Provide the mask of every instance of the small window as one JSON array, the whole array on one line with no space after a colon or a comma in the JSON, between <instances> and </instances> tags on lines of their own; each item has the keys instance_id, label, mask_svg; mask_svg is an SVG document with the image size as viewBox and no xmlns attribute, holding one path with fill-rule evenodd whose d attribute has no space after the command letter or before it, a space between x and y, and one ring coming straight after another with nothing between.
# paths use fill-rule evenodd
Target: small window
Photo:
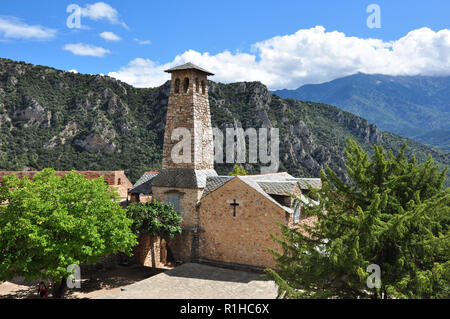
<instances>
[{"instance_id":1,"label":"small window","mask_svg":"<svg viewBox=\"0 0 450 319\"><path fill-rule=\"evenodd\" d=\"M198 79L199 78L196 78L195 83L196 89L196 93L199 93L200 91L200 83Z\"/></svg>"},{"instance_id":2,"label":"small window","mask_svg":"<svg viewBox=\"0 0 450 319\"><path fill-rule=\"evenodd\" d=\"M176 94L179 94L180 92L180 81L181 80L177 79L175 81L175 87L174 89Z\"/></svg>"},{"instance_id":3,"label":"small window","mask_svg":"<svg viewBox=\"0 0 450 319\"><path fill-rule=\"evenodd\" d=\"M179 206L179 195L177 194L169 194L167 195L168 203L171 204L172 204L177 212L180 213Z\"/></svg>"},{"instance_id":4,"label":"small window","mask_svg":"<svg viewBox=\"0 0 450 319\"><path fill-rule=\"evenodd\" d=\"M185 78L184 83L184 93L187 93L189 89L189 85L190 83L189 78Z\"/></svg>"},{"instance_id":5,"label":"small window","mask_svg":"<svg viewBox=\"0 0 450 319\"><path fill-rule=\"evenodd\" d=\"M119 178L118 181L118 185L119 185L123 184L121 182L121 178Z\"/></svg>"}]
</instances>

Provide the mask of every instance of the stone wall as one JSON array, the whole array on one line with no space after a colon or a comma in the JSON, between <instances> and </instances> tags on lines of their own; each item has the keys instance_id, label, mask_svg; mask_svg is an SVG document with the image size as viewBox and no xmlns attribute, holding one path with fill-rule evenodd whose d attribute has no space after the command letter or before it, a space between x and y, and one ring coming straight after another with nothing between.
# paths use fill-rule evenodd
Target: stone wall
<instances>
[{"instance_id":1,"label":"stone wall","mask_svg":"<svg viewBox=\"0 0 450 319\"><path fill-rule=\"evenodd\" d=\"M127 177L124 171L114 171L113 183L111 185L107 180L108 185L110 185L115 188L119 194L120 199L122 200L127 199L128 195L128 190L132 188L134 186L133 185Z\"/></svg>"},{"instance_id":2,"label":"stone wall","mask_svg":"<svg viewBox=\"0 0 450 319\"><path fill-rule=\"evenodd\" d=\"M185 263L194 261L193 254L194 247L193 240L194 238L192 229L186 229L181 235L177 235L168 243L163 239L159 237L153 237L148 234L141 234L138 239L139 244L135 247L133 252L136 263L139 265L148 267L161 268L165 267L170 262L180 262ZM171 256L169 256L169 250L170 248Z\"/></svg>"},{"instance_id":3,"label":"stone wall","mask_svg":"<svg viewBox=\"0 0 450 319\"><path fill-rule=\"evenodd\" d=\"M194 258L191 253L194 251L194 237L193 233L198 225L197 204L202 196L203 190L201 189L174 188L166 187L158 187L154 186L152 189L153 193L153 198L161 202L168 203L168 199L167 198L168 194L175 191L179 194L180 198L179 214L183 218L183 222L181 225L183 229L183 233L177 236L169 242L169 246L175 260L176 261L191 262Z\"/></svg>"},{"instance_id":4,"label":"stone wall","mask_svg":"<svg viewBox=\"0 0 450 319\"><path fill-rule=\"evenodd\" d=\"M152 197L151 195L137 194L130 194L129 199L129 203L140 203L144 204L150 202L152 202Z\"/></svg>"},{"instance_id":5,"label":"stone wall","mask_svg":"<svg viewBox=\"0 0 450 319\"><path fill-rule=\"evenodd\" d=\"M134 248L134 252L135 260L138 265L157 268L160 268L165 265L161 263L161 238L157 236L153 237L149 234L141 234L138 240L139 244Z\"/></svg>"},{"instance_id":6,"label":"stone wall","mask_svg":"<svg viewBox=\"0 0 450 319\"><path fill-rule=\"evenodd\" d=\"M161 202L168 203L168 199L167 196L172 192L176 192L179 194L180 202L179 213L183 220L182 227L189 228L193 228L197 226L197 216L196 207L203 193L203 189L178 188L153 186L152 189L153 194L153 198Z\"/></svg>"},{"instance_id":7,"label":"stone wall","mask_svg":"<svg viewBox=\"0 0 450 319\"><path fill-rule=\"evenodd\" d=\"M275 267L273 256L266 248L271 248L279 251L281 247L270 238L271 233L279 237L281 233L280 227L276 222L287 224L292 215L286 212L280 207L237 178L235 178L202 199L199 211L199 258L218 262L239 264L260 267ZM235 199L239 204L236 217L233 217L233 210L230 204Z\"/></svg>"},{"instance_id":8,"label":"stone wall","mask_svg":"<svg viewBox=\"0 0 450 319\"><path fill-rule=\"evenodd\" d=\"M184 228L182 234L176 236L168 242L168 246L172 254L174 261L178 263L179 262L185 263L192 262L196 261L195 250L194 233L195 230L190 228Z\"/></svg>"},{"instance_id":9,"label":"stone wall","mask_svg":"<svg viewBox=\"0 0 450 319\"><path fill-rule=\"evenodd\" d=\"M201 170L214 169L213 138L207 84L206 86L207 77L204 73L193 70L183 70L172 73L172 82L171 92L168 105L163 151L163 169L168 168L187 168ZM171 155L172 149L179 141L172 141L172 131L177 128L185 128L189 130L191 137L191 158L189 163L174 163ZM189 79L189 85L186 93L184 90L184 83L185 79ZM178 79L180 81L178 94L175 88ZM203 92L202 82L205 83Z\"/></svg>"}]
</instances>

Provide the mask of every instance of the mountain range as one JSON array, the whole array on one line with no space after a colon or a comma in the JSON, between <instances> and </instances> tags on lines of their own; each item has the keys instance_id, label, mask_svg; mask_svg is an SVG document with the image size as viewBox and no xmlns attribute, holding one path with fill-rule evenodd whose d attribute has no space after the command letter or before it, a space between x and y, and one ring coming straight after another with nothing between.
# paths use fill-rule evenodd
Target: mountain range
<instances>
[{"instance_id":1,"label":"mountain range","mask_svg":"<svg viewBox=\"0 0 450 319\"><path fill-rule=\"evenodd\" d=\"M108 76L77 74L0 58L0 170L38 170L49 167L59 170L125 170L128 177L134 182L146 171L158 171L161 167L162 148L168 100L170 91L170 81L157 88L138 89ZM346 179L344 155L347 137L354 138L366 151L373 152L373 144L381 144L387 149L399 150L405 140L408 144L407 155L415 154L419 161L424 161L429 153L438 162L446 165L450 164L450 154L389 132L382 131L365 119L331 105L282 98L271 93L266 86L258 82L246 82L227 84L208 82L213 126L223 130L227 127L258 128L263 127L275 127L280 129L280 171L286 171L297 177L318 177L321 169L327 164ZM225 174L232 170L232 164L216 164L218 174ZM249 173L260 173L260 164L244 164Z\"/></svg>"},{"instance_id":2,"label":"mountain range","mask_svg":"<svg viewBox=\"0 0 450 319\"><path fill-rule=\"evenodd\" d=\"M404 76L372 75L359 73L353 75L337 79L323 84L305 85L295 90L281 90L273 92L281 97L325 103L337 106L342 109L363 117L375 124L381 129L408 137L443 150L450 151L450 77L414 76Z\"/></svg>"}]
</instances>

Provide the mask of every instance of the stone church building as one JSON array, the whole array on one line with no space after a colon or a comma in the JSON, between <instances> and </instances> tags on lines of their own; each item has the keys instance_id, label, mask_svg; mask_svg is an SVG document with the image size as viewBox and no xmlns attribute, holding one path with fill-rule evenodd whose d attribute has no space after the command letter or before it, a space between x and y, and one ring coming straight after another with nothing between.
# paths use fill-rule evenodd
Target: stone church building
<instances>
[{"instance_id":1,"label":"stone church building","mask_svg":"<svg viewBox=\"0 0 450 319\"><path fill-rule=\"evenodd\" d=\"M304 196L308 191L309 186L316 188L322 187L320 179L295 178L287 173L234 177L218 175L214 169L214 148L207 82L207 77L212 73L190 63L166 71L172 75L172 82L167 114L163 151L162 169L160 173L152 172L145 173L129 192L133 201L145 201L152 198L166 203L171 203L183 218L183 233L168 243L168 249L176 262L199 262L241 268L252 268L259 269L276 266L268 248L279 250L278 244L273 241L270 235L281 236L281 231L277 222L293 227L301 223L312 222L301 217L301 207L296 207L291 195ZM137 255L138 259L145 264L150 257L151 266L158 266L167 261L166 243L158 238L153 244L141 242ZM188 128L191 138L191 153L181 155L190 156L191 160L181 162L172 158L173 149L179 141L176 136L173 140L173 131L178 128Z\"/></svg>"}]
</instances>

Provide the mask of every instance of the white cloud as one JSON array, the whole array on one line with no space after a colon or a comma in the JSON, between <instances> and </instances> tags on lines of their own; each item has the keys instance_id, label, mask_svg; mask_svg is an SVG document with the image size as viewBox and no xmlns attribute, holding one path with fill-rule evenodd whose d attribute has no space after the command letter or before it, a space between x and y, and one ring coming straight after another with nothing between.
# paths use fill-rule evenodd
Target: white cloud
<instances>
[{"instance_id":1,"label":"white cloud","mask_svg":"<svg viewBox=\"0 0 450 319\"><path fill-rule=\"evenodd\" d=\"M112 24L119 24L128 30L128 26L124 22L119 19L119 15L118 11L105 2L98 2L93 4L88 4L83 8L81 9L81 13L82 17L85 17L95 21L100 20L106 20Z\"/></svg>"},{"instance_id":2,"label":"white cloud","mask_svg":"<svg viewBox=\"0 0 450 319\"><path fill-rule=\"evenodd\" d=\"M67 72L77 74L79 73L76 69L72 69Z\"/></svg>"},{"instance_id":3,"label":"white cloud","mask_svg":"<svg viewBox=\"0 0 450 319\"><path fill-rule=\"evenodd\" d=\"M120 41L123 39L114 33L112 32L104 32L99 35L104 39L108 41Z\"/></svg>"},{"instance_id":4,"label":"white cloud","mask_svg":"<svg viewBox=\"0 0 450 319\"><path fill-rule=\"evenodd\" d=\"M141 40L137 38L134 38L134 42L135 41L141 45L150 45L151 43L151 41L149 40Z\"/></svg>"},{"instance_id":5,"label":"white cloud","mask_svg":"<svg viewBox=\"0 0 450 319\"><path fill-rule=\"evenodd\" d=\"M82 8L82 16L85 17L89 18L93 20L100 20L105 19L114 24L118 23L119 19L118 18L118 11L107 4L103 2L98 2L94 4L87 4L85 8Z\"/></svg>"},{"instance_id":6,"label":"white cloud","mask_svg":"<svg viewBox=\"0 0 450 319\"><path fill-rule=\"evenodd\" d=\"M84 56L103 57L107 54L108 54L112 53L107 49L101 47L80 43L76 44L66 44L63 48L63 50L69 51L71 52L75 55Z\"/></svg>"},{"instance_id":7,"label":"white cloud","mask_svg":"<svg viewBox=\"0 0 450 319\"><path fill-rule=\"evenodd\" d=\"M170 76L164 72L165 68L165 65L159 65L154 62L150 60L141 58L137 58L130 62L128 65L117 72L111 72L107 75L119 79L127 83L129 83L137 87L153 87L158 86L162 84L166 81L170 79Z\"/></svg>"},{"instance_id":8,"label":"white cloud","mask_svg":"<svg viewBox=\"0 0 450 319\"><path fill-rule=\"evenodd\" d=\"M19 19L14 17L0 17L0 35L5 38L18 39L48 40L54 38L57 32L56 30L49 28L44 27L40 25L29 25L25 23Z\"/></svg>"},{"instance_id":9,"label":"white cloud","mask_svg":"<svg viewBox=\"0 0 450 319\"><path fill-rule=\"evenodd\" d=\"M295 88L308 83L320 83L360 72L372 74L377 73L393 75L450 75L450 29L444 29L436 32L428 28L415 29L396 41L388 42L378 39L365 39L347 36L339 31L326 32L324 27L317 26L313 28L300 30L294 34L274 37L252 45L252 54L239 52L234 53L227 51L214 55L189 50L175 57L173 61L163 65L141 58L135 59L115 73L111 71L110 75L138 87L149 87L163 84L169 77L162 71L173 66L188 62L196 64L216 74L213 80L221 82L260 81L268 85L270 89Z\"/></svg>"}]
</instances>

